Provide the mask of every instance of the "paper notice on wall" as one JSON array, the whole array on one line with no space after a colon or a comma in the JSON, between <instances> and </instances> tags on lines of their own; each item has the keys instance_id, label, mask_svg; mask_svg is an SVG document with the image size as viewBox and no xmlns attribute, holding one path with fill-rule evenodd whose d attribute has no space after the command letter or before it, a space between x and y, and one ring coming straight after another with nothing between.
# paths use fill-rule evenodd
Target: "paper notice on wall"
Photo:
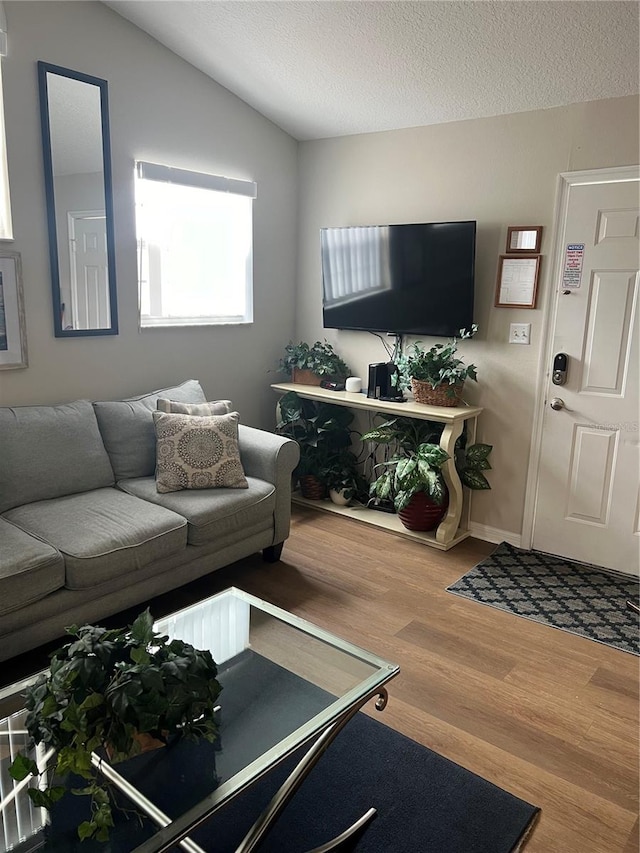
<instances>
[{"instance_id":1,"label":"paper notice on wall","mask_svg":"<svg viewBox=\"0 0 640 853\"><path fill-rule=\"evenodd\" d=\"M585 246L585 244L568 244L566 248L562 282L562 288L579 288L581 284L582 270Z\"/></svg>"}]
</instances>

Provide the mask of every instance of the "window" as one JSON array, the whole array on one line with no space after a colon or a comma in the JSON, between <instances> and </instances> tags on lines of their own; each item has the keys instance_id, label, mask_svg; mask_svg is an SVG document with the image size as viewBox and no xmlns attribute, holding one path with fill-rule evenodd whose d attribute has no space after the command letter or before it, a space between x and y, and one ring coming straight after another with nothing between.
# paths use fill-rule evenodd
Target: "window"
<instances>
[{"instance_id":1,"label":"window","mask_svg":"<svg viewBox=\"0 0 640 853\"><path fill-rule=\"evenodd\" d=\"M2 71L2 57L6 55L6 26L3 22L3 11L0 3L0 240L13 240L13 235L10 202L8 166L7 160L4 113Z\"/></svg>"},{"instance_id":2,"label":"window","mask_svg":"<svg viewBox=\"0 0 640 853\"><path fill-rule=\"evenodd\" d=\"M249 323L253 321L252 277L252 217L256 186L253 182L232 179L147 163L137 162L136 167L136 221L138 244L140 322L141 328L152 327Z\"/></svg>"}]
</instances>

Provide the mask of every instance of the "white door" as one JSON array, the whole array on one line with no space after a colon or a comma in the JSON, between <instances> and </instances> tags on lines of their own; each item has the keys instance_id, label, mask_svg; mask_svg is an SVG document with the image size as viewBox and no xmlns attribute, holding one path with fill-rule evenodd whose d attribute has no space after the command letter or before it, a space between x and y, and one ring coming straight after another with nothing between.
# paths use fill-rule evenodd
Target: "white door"
<instances>
[{"instance_id":1,"label":"white door","mask_svg":"<svg viewBox=\"0 0 640 853\"><path fill-rule=\"evenodd\" d=\"M639 357L638 343L639 307L639 184L637 179L629 181L570 185L565 189L566 211L560 237L562 256L556 268L556 309L551 360L561 352L568 356L567 384L554 385L550 363L545 403L533 535L533 549L636 575L640 574L639 491Z\"/></svg>"},{"instance_id":2,"label":"white door","mask_svg":"<svg viewBox=\"0 0 640 853\"><path fill-rule=\"evenodd\" d=\"M108 278L106 220L104 211L96 212L69 212L69 225L71 262L72 329L103 329L111 326Z\"/></svg>"}]
</instances>

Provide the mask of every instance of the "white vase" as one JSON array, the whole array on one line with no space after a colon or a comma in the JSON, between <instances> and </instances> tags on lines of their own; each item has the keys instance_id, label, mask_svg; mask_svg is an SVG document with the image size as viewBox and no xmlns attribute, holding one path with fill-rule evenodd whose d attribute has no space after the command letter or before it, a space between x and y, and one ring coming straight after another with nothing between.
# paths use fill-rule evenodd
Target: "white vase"
<instances>
[{"instance_id":1,"label":"white vase","mask_svg":"<svg viewBox=\"0 0 640 853\"><path fill-rule=\"evenodd\" d=\"M350 503L350 499L346 498L343 490L337 491L339 490L330 489L329 494L331 500L334 504L342 506L346 506Z\"/></svg>"}]
</instances>

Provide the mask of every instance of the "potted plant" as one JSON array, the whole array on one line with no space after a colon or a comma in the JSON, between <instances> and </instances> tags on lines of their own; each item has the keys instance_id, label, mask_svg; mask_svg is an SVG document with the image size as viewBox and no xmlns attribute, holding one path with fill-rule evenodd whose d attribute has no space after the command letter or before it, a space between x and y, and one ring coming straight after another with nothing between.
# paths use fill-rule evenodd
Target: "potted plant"
<instances>
[{"instance_id":1,"label":"potted plant","mask_svg":"<svg viewBox=\"0 0 640 853\"><path fill-rule=\"evenodd\" d=\"M405 525L411 529L429 530L437 526L444 516L448 507L448 491L439 469L449 457L438 444L442 430L442 424L404 417L397 417L386 421L364 434L362 438L379 444L394 445L396 450L389 460L379 464L386 469L370 488L370 493L375 501L392 505ZM455 459L456 469L463 484L472 489L491 489L490 485L482 471L491 468L488 458L493 445L478 443L467 447L466 432L456 442ZM424 527L409 526L406 522L407 516L407 494L409 498L415 495L412 508L430 517L424 519ZM413 464L406 465L402 460L412 460ZM414 518L409 518L410 524L415 524Z\"/></svg>"},{"instance_id":2,"label":"potted plant","mask_svg":"<svg viewBox=\"0 0 640 853\"><path fill-rule=\"evenodd\" d=\"M399 355L395 363L398 369L398 384L401 389L411 387L416 402L450 407L457 406L461 398L464 383L467 378L477 382L476 365L466 365L456 355L459 340L469 339L477 333L478 327L474 324L470 331L460 330L460 337L452 339L445 344L439 343L426 350L417 341L408 353Z\"/></svg>"},{"instance_id":3,"label":"potted plant","mask_svg":"<svg viewBox=\"0 0 640 853\"><path fill-rule=\"evenodd\" d=\"M346 506L354 500L366 502L368 494L368 483L358 467L358 460L355 454L350 450L346 448L329 457L319 473L319 478L328 487L330 500L337 505Z\"/></svg>"},{"instance_id":4,"label":"potted plant","mask_svg":"<svg viewBox=\"0 0 640 853\"><path fill-rule=\"evenodd\" d=\"M92 763L92 753L104 747L113 764L165 743L173 735L194 739L215 740L217 730L213 710L222 687L217 680L217 667L209 651L196 650L191 644L154 633L151 614L147 608L128 628L110 630L97 626L70 627L66 630L74 639L51 655L50 671L27 689L25 701L27 711L25 726L34 743L56 751L49 767L38 767L35 761L19 753L8 770L15 780L47 774L44 788L30 787L28 793L35 805L50 809L69 789L62 783L69 773L82 778L85 785L72 791L90 797L90 817L78 826L78 837L106 841L113 823L113 798L108 786Z\"/></svg>"},{"instance_id":5,"label":"potted plant","mask_svg":"<svg viewBox=\"0 0 640 853\"><path fill-rule=\"evenodd\" d=\"M443 518L448 506L448 492L439 470L450 456L438 445L426 442L419 445L414 451L395 455L388 460L378 464L386 469L371 485L370 492L373 497L381 501L392 500L395 509L404 526L411 530L427 531L436 527Z\"/></svg>"},{"instance_id":6,"label":"potted plant","mask_svg":"<svg viewBox=\"0 0 640 853\"><path fill-rule=\"evenodd\" d=\"M354 416L350 409L331 404L305 399L292 391L284 394L279 403L280 418L275 431L297 441L300 447L300 460L294 472L294 479L299 482L303 497L310 499L321 499L326 497L327 488L320 475L332 458L349 447L351 443L351 434L350 425Z\"/></svg>"},{"instance_id":7,"label":"potted plant","mask_svg":"<svg viewBox=\"0 0 640 853\"><path fill-rule=\"evenodd\" d=\"M285 355L280 361L280 370L292 378L293 383L319 386L322 379L343 380L350 375L350 370L346 364L335 352L332 345L326 341L322 342L317 341L311 346L305 342L296 343L290 342L285 348Z\"/></svg>"}]
</instances>

